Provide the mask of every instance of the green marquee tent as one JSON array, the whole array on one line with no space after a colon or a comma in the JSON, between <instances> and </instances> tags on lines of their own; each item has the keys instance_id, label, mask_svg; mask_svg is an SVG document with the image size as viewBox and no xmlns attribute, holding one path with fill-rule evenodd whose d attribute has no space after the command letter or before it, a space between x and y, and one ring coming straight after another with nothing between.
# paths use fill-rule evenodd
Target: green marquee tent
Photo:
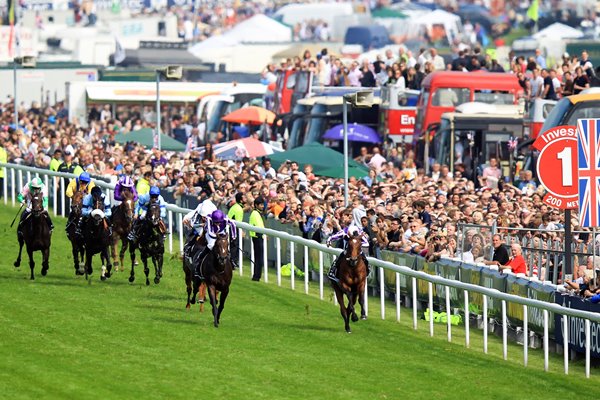
<instances>
[{"instance_id":1,"label":"green marquee tent","mask_svg":"<svg viewBox=\"0 0 600 400\"><path fill-rule=\"evenodd\" d=\"M148 148L154 147L153 129L149 128L143 128L136 131L132 131L127 133L120 133L115 136L115 142L123 144L127 142L136 142ZM161 134L161 147L163 150L174 151L185 151L186 145L162 133Z\"/></svg>"},{"instance_id":2,"label":"green marquee tent","mask_svg":"<svg viewBox=\"0 0 600 400\"><path fill-rule=\"evenodd\" d=\"M298 163L302 169L307 164L311 164L315 175L325 176L337 178L343 177L343 168L344 158L342 153L325 146L317 142L312 142L300 147L295 148L281 153L274 153L270 158L274 167L277 168L287 160L299 162ZM362 166L352 159L349 159L349 168L350 176L355 176L362 177L368 175L368 169Z\"/></svg>"}]
</instances>

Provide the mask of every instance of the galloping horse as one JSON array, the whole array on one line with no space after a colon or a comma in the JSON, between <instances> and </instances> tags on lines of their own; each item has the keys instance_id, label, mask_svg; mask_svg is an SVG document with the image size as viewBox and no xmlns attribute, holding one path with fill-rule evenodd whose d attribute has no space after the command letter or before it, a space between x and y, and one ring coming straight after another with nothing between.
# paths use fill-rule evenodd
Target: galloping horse
<instances>
[{"instance_id":1,"label":"galloping horse","mask_svg":"<svg viewBox=\"0 0 600 400\"><path fill-rule=\"evenodd\" d=\"M364 291L366 283L367 273L367 267L361 254L361 248L362 242L360 234L356 234L348 239L348 244L345 253L340 254L341 259L338 272L339 279L339 283L331 282L340 307L340 311L345 323L345 329L347 333L351 333L349 321L351 316L352 321L356 322L358 318L355 311L355 306L357 298L361 308L361 319L366 319L364 304ZM348 305L344 306L344 293L348 299Z\"/></svg>"},{"instance_id":2,"label":"galloping horse","mask_svg":"<svg viewBox=\"0 0 600 400\"><path fill-rule=\"evenodd\" d=\"M111 255L116 271L119 265L122 272L124 269L124 257L129 244L127 237L132 227L134 211L133 193L129 189L124 188L121 193L124 199L121 204L112 208L112 216L111 218L113 231L111 241ZM121 241L121 249L117 260L117 250L119 241Z\"/></svg>"},{"instance_id":3,"label":"galloping horse","mask_svg":"<svg viewBox=\"0 0 600 400\"><path fill-rule=\"evenodd\" d=\"M95 211L100 211L104 210L104 203L102 197L93 197L93 209L92 213L82 228L82 232L86 255L85 270L86 278L93 273L92 260L94 255L100 253L102 265L101 280L105 280L106 278L110 278L112 267L108 248L111 242L111 230L106 219L101 216L101 213L95 213Z\"/></svg>"},{"instance_id":4,"label":"galloping horse","mask_svg":"<svg viewBox=\"0 0 600 400\"><path fill-rule=\"evenodd\" d=\"M199 262L199 264L194 264L195 268L194 283L194 293L198 292L201 282L206 284L214 319L214 326L218 328L220 321L220 317L229 293L229 289L232 279L232 275L233 268L229 251L229 242L227 234L219 234L212 250L201 260L194 260ZM217 300L218 292L221 293Z\"/></svg>"},{"instance_id":5,"label":"galloping horse","mask_svg":"<svg viewBox=\"0 0 600 400\"><path fill-rule=\"evenodd\" d=\"M147 260L150 256L155 269L155 274L154 283L159 284L162 273L164 246L164 240L161 228L160 205L158 202L152 202L148 207L148 211L145 219L140 229L140 236L136 245L133 241L129 248L132 266L130 275L129 282L134 282L135 278L134 268L135 262L135 249L139 248L144 267L144 271L146 278L146 285L150 285L149 276L149 269L147 264Z\"/></svg>"},{"instance_id":6,"label":"galloping horse","mask_svg":"<svg viewBox=\"0 0 600 400\"><path fill-rule=\"evenodd\" d=\"M198 301L200 304L199 312L203 312L204 308L204 302L206 291L206 287L205 283L201 283L199 290L197 288L192 297L193 277L193 267L184 256L183 261L183 268L185 275L185 279L187 291L187 301L186 308L190 310L191 304L196 304L196 297L198 294ZM201 260L197 260L201 253L201 249L208 244L204 236L198 236L191 251L192 257L192 264L196 264Z\"/></svg>"},{"instance_id":7,"label":"galloping horse","mask_svg":"<svg viewBox=\"0 0 600 400\"><path fill-rule=\"evenodd\" d=\"M29 258L29 263L31 271L30 279L34 281L34 271L35 263L33 257L33 251L41 251L43 259L41 272L42 276L46 276L49 266L49 261L51 241L51 233L46 219L49 217L43 207L43 196L41 192L32 196L31 211L25 218L21 226L21 230L17 232L19 244L19 253L17 259L14 264L15 268L20 266L23 245L26 244L26 248Z\"/></svg>"},{"instance_id":8,"label":"galloping horse","mask_svg":"<svg viewBox=\"0 0 600 400\"><path fill-rule=\"evenodd\" d=\"M77 225L81 216L82 210L82 202L84 193L80 191L76 191L71 198L71 209L69 214L68 223L66 230L68 239L71 242L73 259L76 275L84 275L84 267L85 249L83 244L76 233L77 229Z\"/></svg>"}]
</instances>

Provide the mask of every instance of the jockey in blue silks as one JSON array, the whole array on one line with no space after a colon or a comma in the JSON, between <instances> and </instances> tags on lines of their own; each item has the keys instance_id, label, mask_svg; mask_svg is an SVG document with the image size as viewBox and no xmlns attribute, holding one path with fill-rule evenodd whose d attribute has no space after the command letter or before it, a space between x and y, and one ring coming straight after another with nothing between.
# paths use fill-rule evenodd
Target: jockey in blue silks
<instances>
[{"instance_id":1,"label":"jockey in blue silks","mask_svg":"<svg viewBox=\"0 0 600 400\"><path fill-rule=\"evenodd\" d=\"M91 189L90 194L85 195L82 201L82 208L81 217L77 226L76 235L82 238L82 227L89 218L90 216L95 217L99 217L106 220L111 217L111 207L110 198L104 193L100 187L96 186ZM98 208L95 208L95 204L96 200L100 200L102 209ZM110 222L108 225L109 229L111 228Z\"/></svg>"},{"instance_id":2,"label":"jockey in blue silks","mask_svg":"<svg viewBox=\"0 0 600 400\"><path fill-rule=\"evenodd\" d=\"M361 249L368 248L369 244L368 236L362 231L361 220L362 216L367 214L361 208L354 208L352 215L353 218L351 223L334 234L327 239L327 246L331 246L331 242L343 239L343 247L344 251L338 256L328 272L328 278L334 282L338 283L339 281L337 274L340 262L345 253L349 238L357 234L361 237L361 243L362 241ZM367 268L367 273L370 272L369 264L364 251L363 249L360 253Z\"/></svg>"},{"instance_id":3,"label":"jockey in blue silks","mask_svg":"<svg viewBox=\"0 0 600 400\"><path fill-rule=\"evenodd\" d=\"M152 186L147 194L140 195L135 210L135 217L131 231L127 238L135 244L139 238L139 230L146 215L149 207L151 203L158 203L160 206L160 218L166 218L166 203L164 199L160 194L160 190L157 186ZM159 224L162 235L166 234L166 228L162 219Z\"/></svg>"}]
</instances>

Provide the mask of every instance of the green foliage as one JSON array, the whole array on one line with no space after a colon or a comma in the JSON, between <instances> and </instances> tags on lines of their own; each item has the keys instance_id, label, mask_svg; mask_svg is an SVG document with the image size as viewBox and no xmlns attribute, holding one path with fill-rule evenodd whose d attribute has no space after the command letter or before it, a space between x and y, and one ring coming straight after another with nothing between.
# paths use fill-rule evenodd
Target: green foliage
<instances>
[{"instance_id":1,"label":"green foliage","mask_svg":"<svg viewBox=\"0 0 600 400\"><path fill-rule=\"evenodd\" d=\"M387 320L380 319L378 301L371 298L370 319L353 324L353 334L346 334L337 307L333 305L328 291L323 302L318 299L318 284L312 282L309 296L303 294L303 280L296 280L296 292L291 292L289 280L284 280L281 288L274 284L275 276L271 274L269 284L249 281L249 266L244 267L245 277L235 276L219 328L213 328L210 304L201 315L196 305L190 312L185 309L185 287L180 262L167 256L162 283L146 287L141 266L137 266L134 284L127 283L128 272L118 272L106 282L99 281L99 259L95 257L95 271L90 282L75 276L69 247L64 232L64 220L56 218L49 273L47 277L40 276L40 255L36 254L36 281L30 281L27 260L18 271L12 265L17 253L16 230L8 227L17 209L3 206L0 210L0 239L4 255L0 263L0 397L8 399L131 399L138 398L167 399L213 398L234 399L341 399L540 398L576 398L588 395L600 380L598 371L592 370L592 382L586 383L581 362L572 366L569 377L562 374L562 357L551 356L551 372L545 374L540 351L531 351L529 368L522 367L522 348L510 344L508 361L502 360L501 341L491 336L488 356L482 353L481 331L471 329L471 349L464 348L464 330L453 326L452 344L446 341L445 326L436 325L436 337L429 338L427 322L419 321L419 331L412 330L411 312L403 308L401 323L396 323L393 305L387 304Z\"/></svg>"}]
</instances>

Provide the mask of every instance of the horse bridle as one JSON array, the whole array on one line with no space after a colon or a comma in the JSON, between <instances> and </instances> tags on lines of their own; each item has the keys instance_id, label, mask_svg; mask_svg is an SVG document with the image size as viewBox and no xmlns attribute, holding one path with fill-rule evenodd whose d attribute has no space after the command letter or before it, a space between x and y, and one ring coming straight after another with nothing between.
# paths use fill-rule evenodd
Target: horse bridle
<instances>
[{"instance_id":1,"label":"horse bridle","mask_svg":"<svg viewBox=\"0 0 600 400\"><path fill-rule=\"evenodd\" d=\"M225 244L226 242L224 249L226 250L222 250L227 254L223 256L218 252L216 253L216 257L217 261L220 266L225 266L226 262L231 259L230 258L229 250L228 252L227 249L229 245L228 241L225 238ZM223 236L220 236L217 240L222 239Z\"/></svg>"},{"instance_id":2,"label":"horse bridle","mask_svg":"<svg viewBox=\"0 0 600 400\"><path fill-rule=\"evenodd\" d=\"M358 263L360 256L360 252L359 255L355 257L346 257L346 259L349 263L351 267L356 267L356 266ZM347 250L349 246L351 241L360 241L360 239L355 236L353 237L351 237L348 241L348 243Z\"/></svg>"}]
</instances>

